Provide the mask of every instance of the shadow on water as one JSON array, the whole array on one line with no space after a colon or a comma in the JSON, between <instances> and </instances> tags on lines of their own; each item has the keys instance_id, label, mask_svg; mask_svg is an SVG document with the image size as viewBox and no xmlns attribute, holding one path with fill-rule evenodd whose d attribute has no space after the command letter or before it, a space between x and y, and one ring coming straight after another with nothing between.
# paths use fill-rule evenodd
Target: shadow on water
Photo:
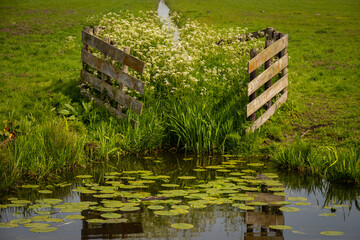
<instances>
[{"instance_id":1,"label":"shadow on water","mask_svg":"<svg viewBox=\"0 0 360 240\"><path fill-rule=\"evenodd\" d=\"M46 233L33 233L21 224L16 228L0 228L1 239L39 239L41 235L46 239L179 239L241 239L252 240L269 239L273 240L288 239L328 239L320 234L321 231L334 230L345 232L341 239L356 239L360 234L357 225L360 219L359 204L359 188L346 185L332 185L318 178L286 172L279 172L260 159L245 159L232 156L187 156L175 154L168 154L149 157L132 157L91 166L79 176L67 176L67 181L62 180L55 184L32 189L21 189L2 199L0 207L1 223L6 223L18 219L31 219L35 222L48 223L47 219L58 218L60 223L50 223L57 231ZM175 223L188 223L194 226L187 230L176 229L170 226ZM49 189L53 192L46 195L39 193L37 189ZM61 199L62 203L48 204L50 199ZM19 200L30 200L25 206L17 205ZM69 219L68 215L81 215L79 220ZM291 230L276 229L285 225L293 228ZM322 217L324 213L334 213L332 217ZM287 207L298 212L289 212L283 207ZM117 213L113 215L105 215L109 213Z\"/></svg>"}]
</instances>

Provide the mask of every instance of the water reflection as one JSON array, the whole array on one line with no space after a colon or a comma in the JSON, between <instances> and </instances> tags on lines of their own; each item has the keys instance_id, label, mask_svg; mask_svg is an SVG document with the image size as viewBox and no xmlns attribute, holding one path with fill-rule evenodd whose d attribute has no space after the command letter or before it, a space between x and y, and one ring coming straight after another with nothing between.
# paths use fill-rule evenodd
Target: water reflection
<instances>
[{"instance_id":1,"label":"water reflection","mask_svg":"<svg viewBox=\"0 0 360 240\"><path fill-rule=\"evenodd\" d=\"M174 155L173 154L148 158L130 158L115 162L109 162L92 167L90 171L81 173L93 176L93 180L72 178L76 180L72 185L63 187L56 186L50 187L54 192L47 196L39 194L37 190L29 189L16 192L4 198L1 203L10 203L9 196L29 200L34 204L45 198L61 198L63 203L80 202L94 202L94 206L105 207L104 200L115 200L119 203L139 203L140 210L133 211L123 211L118 208L114 212L122 215L120 219L127 219L127 222L117 223L90 223L89 219L105 219L99 209L85 209L77 213L68 213L54 206L43 209L51 211L50 217L63 218L64 222L50 224L60 230L43 235L50 239L63 239L63 234L70 234L76 239L235 239L252 240L256 239L283 240L304 239L304 235L296 235L289 230L274 230L270 225L289 225L295 230L307 233L306 239L322 239L319 233L330 229L346 232L342 239L356 239L360 234L356 223L360 220L359 203L359 189L349 186L340 186L329 184L320 179L284 172L278 172L266 163L263 167L259 159L240 159L236 157L206 157ZM19 218L30 218L39 215L28 207L8 207L0 210L1 216L0 221L4 223ZM21 226L16 229L0 229L1 239L38 239L38 235ZM110 198L99 198L95 195L72 191L83 188L91 189L90 185L95 186L97 182L100 186L113 186L117 195ZM172 210L174 205L182 205L191 206L190 210L174 216L160 216L147 207L151 204L164 206L164 210ZM288 213L281 211L278 202L289 201L290 196L303 197L308 198L309 206L302 206L293 201L288 206L300 208L299 213ZM170 227L172 223L193 223L194 228L187 230L178 230ZM71 214L82 214L84 220L69 220L64 217ZM334 211L337 217L328 218L317 216L321 213ZM204 208L195 208L194 201L206 201ZM273 184L278 188L286 187L285 193L273 190ZM245 210L238 206L250 206L253 202L254 210ZM179 176L195 176L196 179L179 179ZM179 184L179 187L164 187L164 184L171 184ZM169 196L169 190L176 190L177 196ZM96 190L97 194L106 193L110 189ZM247 164L256 162L257 168ZM336 204L348 204L338 208ZM175 200L180 202L175 203L167 200Z\"/></svg>"}]
</instances>

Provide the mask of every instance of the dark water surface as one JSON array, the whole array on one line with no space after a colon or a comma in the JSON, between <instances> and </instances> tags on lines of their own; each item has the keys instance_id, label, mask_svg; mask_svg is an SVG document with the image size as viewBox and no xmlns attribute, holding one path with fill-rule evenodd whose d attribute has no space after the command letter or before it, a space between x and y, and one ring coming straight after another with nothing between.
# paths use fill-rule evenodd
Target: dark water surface
<instances>
[{"instance_id":1,"label":"dark water surface","mask_svg":"<svg viewBox=\"0 0 360 240\"><path fill-rule=\"evenodd\" d=\"M14 228L0 228L0 239L156 239L245 239L249 240L338 239L360 239L360 213L359 202L360 190L350 185L331 185L322 180L295 173L278 171L259 159L243 159L233 156L206 157L170 155L145 158L131 158L95 166L80 175L91 175L91 178L82 178L70 175L55 183L42 185L38 188L20 188L17 192L1 197L0 223L8 223L15 219L32 219L32 222L47 223L46 219L55 218L64 219L57 223L48 223L52 227L57 227L57 231L46 233L36 233L21 224ZM100 215L110 212L121 214L122 223L91 223L90 219L109 219ZM164 216L149 208L154 205L162 205L167 212L172 209L173 216ZM170 227L175 223L191 223L193 228L185 230ZM345 233L339 236L326 236L319 234L324 231L339 231ZM271 225L286 225L292 227L292 230L274 230ZM284 206L299 208L298 212L287 212L279 209ZM18 203L18 199L31 201L24 206L8 205L12 203ZM62 202L39 206L34 204L49 203L49 199L61 199ZM71 215L82 215L84 219L74 220L65 217ZM81 208L70 205L75 202L88 202ZM335 216L325 217L318 214L334 212ZM108 209L110 200L117 200L112 209ZM253 210L244 210L240 206L254 206ZM37 192L46 189L53 192L46 194ZM136 208L132 210L123 208L126 204ZM78 191L93 190L95 193L82 193ZM34 219L33 216L44 216L44 219ZM189 209L173 212L180 207ZM288 201L289 205L282 205L281 201ZM98 188L95 183L100 185L108 188ZM174 183L180 186L165 185ZM303 197L294 199L291 197Z\"/></svg>"}]
</instances>

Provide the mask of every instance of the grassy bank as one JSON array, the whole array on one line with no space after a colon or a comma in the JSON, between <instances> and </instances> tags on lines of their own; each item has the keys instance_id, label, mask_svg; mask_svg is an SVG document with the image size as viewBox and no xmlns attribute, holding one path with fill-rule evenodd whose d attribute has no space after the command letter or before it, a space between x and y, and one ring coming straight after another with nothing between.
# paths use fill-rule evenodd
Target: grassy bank
<instances>
[{"instance_id":1,"label":"grassy bank","mask_svg":"<svg viewBox=\"0 0 360 240\"><path fill-rule=\"evenodd\" d=\"M1 50L0 67L1 82L0 89L0 118L4 131L0 132L1 188L13 186L29 178L41 179L76 166L83 166L90 161L105 161L111 158L120 158L127 153L147 153L165 149L201 153L222 153L227 152L244 154L255 152L272 154L279 149L278 157L285 151L278 147L290 145L298 134L306 140L313 142L312 147L334 147L334 152L357 149L360 137L360 98L357 72L360 66L359 51L355 44L359 41L359 2L352 0L342 1L259 1L255 4L248 0L166 1L170 8L181 13L173 15L173 19L181 28L182 49L173 47L171 32L163 33L160 22L153 16L147 16L138 11L157 10L156 0L139 1L68 1L64 2L36 0L28 2L18 1L2 1L0 7L0 46ZM106 27L101 35L110 37L118 42L118 47L130 46L133 53L147 63L144 75L139 77L147 83L145 96L135 96L145 103L143 115L138 119L141 123L139 128L134 129L125 121L118 120L82 97L77 87L80 83L79 75L81 67L80 52L82 46L80 33L83 26L100 25ZM246 45L238 43L221 47L213 45L217 38L263 29L270 26L284 33L289 33L290 43L288 50L290 56L289 73L289 101L267 124L253 135L244 136L244 129L249 124L244 116L246 100L245 90L247 77L241 66L245 67L249 48L258 44L252 41ZM129 27L109 21L112 16L116 20L131 20ZM119 16L103 15L109 12L119 13L120 9L130 11ZM195 24L194 20L208 25ZM120 30L123 35L113 34Z\"/></svg>"}]
</instances>

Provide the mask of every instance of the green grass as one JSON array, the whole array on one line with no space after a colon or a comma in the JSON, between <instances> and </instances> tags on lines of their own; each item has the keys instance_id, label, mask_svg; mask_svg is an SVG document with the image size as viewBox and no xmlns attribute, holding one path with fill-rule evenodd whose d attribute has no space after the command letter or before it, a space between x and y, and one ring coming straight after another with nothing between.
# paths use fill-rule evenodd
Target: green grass
<instances>
[{"instance_id":1,"label":"green grass","mask_svg":"<svg viewBox=\"0 0 360 240\"><path fill-rule=\"evenodd\" d=\"M313 143L309 149L305 146L296 146L301 152L292 148L281 150L290 160L289 164L303 164L309 158L321 167L309 168L314 172L326 171L326 176L337 176L343 173L339 178L358 178L357 161L360 136L360 99L358 73L360 66L360 51L356 44L360 41L360 3L355 0L280 1L270 0L251 1L247 0L202 1L198 0L166 1L171 10L183 13L175 22L182 28L188 19L194 19L220 31L229 27L247 27L249 32L271 27L289 35L289 101L255 134L244 136L243 130L248 124L242 114L245 107L242 95L230 99L243 85L228 89L224 86L208 84L209 94L221 100L200 101L194 97L199 91L182 90L172 101L184 96L183 104L171 104L170 97L161 93L168 90L162 84L155 85L155 91L143 98L145 105L140 127L133 130L126 121L119 121L104 110L96 107L82 98L77 87L80 83L80 50L82 46L80 33L83 27L97 25L105 13L128 10L137 16L139 10L157 10L157 0L109 1L86 1L82 0L64 1L45 0L22 1L2 0L0 6L0 122L7 120L14 123L15 140L10 140L10 131L0 131L1 188L7 188L29 178L46 178L48 169L66 169L76 165L83 165L85 161L105 161L113 158L120 159L124 153L143 153L176 147L180 150L199 152L227 152L242 153L257 152L271 154L280 147L294 141L297 135ZM219 55L206 58L211 64L206 65L210 70L224 62L224 56ZM244 75L239 75L231 84L245 80ZM53 139L60 139L63 145L51 145ZM172 80L181 87L182 76ZM37 162L44 168L36 169L33 164ZM342 159L353 159L346 165ZM333 150L317 152L328 147ZM206 72L198 63L199 71ZM148 72L149 76L154 77L155 72ZM8 123L4 123L1 128L6 127Z\"/></svg>"}]
</instances>

